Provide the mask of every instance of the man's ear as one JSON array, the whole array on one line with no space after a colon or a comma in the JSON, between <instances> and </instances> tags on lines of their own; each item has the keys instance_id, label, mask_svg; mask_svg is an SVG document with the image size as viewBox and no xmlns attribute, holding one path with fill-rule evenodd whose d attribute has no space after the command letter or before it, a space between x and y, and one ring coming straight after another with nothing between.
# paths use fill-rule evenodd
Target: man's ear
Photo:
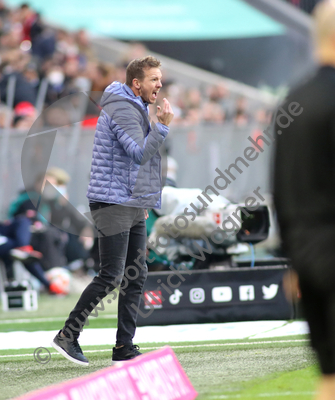
<instances>
[{"instance_id":1,"label":"man's ear","mask_svg":"<svg viewBox=\"0 0 335 400\"><path fill-rule=\"evenodd\" d=\"M134 78L132 84L133 82L133 86L137 89L140 89L140 83L138 79L136 78Z\"/></svg>"}]
</instances>

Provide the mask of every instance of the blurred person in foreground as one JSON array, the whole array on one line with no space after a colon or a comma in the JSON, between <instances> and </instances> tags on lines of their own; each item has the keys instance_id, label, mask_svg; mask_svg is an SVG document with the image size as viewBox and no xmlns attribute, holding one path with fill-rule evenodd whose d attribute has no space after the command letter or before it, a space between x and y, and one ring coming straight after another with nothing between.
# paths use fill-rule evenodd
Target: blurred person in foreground
<instances>
[{"instance_id":1,"label":"blurred person in foreground","mask_svg":"<svg viewBox=\"0 0 335 400\"><path fill-rule=\"evenodd\" d=\"M288 95L282 109L289 115L294 110L296 118L276 118L275 132L277 144L275 162L274 187L275 201L283 244L286 252L291 259L293 270L290 278L286 276L286 290L288 297L301 299L310 330L311 343L317 354L322 374L319 390L316 396L317 400L335 400L335 217L335 42L335 1L324 1L319 3L314 12L316 45L319 67L315 75Z\"/></svg>"},{"instance_id":2,"label":"blurred person in foreground","mask_svg":"<svg viewBox=\"0 0 335 400\"><path fill-rule=\"evenodd\" d=\"M126 74L126 83L114 82L105 89L100 103L102 108L98 121L94 141L90 181L87 194L90 203L91 215L98 231L100 270L98 274L86 288L60 331L53 340L52 345L56 350L71 361L83 365L88 365L88 360L83 354L78 342L78 338L87 318L103 298L121 284L118 302L118 328L116 338L116 344L113 349L112 362L129 360L141 354L137 345L133 345L138 309L147 273L147 267L145 259L146 249L146 225L145 220L148 216L147 208L161 208L161 171L159 150L169 131L168 127L173 118L173 111L166 98L162 107L157 106L157 123L149 122L149 105L155 103L162 84L161 62L150 56L139 59L135 59L128 64ZM117 296L113 292L113 300Z\"/></svg>"}]
</instances>

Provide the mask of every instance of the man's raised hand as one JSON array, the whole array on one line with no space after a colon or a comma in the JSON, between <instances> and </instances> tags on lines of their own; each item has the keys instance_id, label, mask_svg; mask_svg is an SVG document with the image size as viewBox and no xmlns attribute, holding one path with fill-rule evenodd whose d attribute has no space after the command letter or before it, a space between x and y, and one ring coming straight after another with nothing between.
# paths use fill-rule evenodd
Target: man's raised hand
<instances>
[{"instance_id":1,"label":"man's raised hand","mask_svg":"<svg viewBox=\"0 0 335 400\"><path fill-rule=\"evenodd\" d=\"M165 97L163 100L164 104L162 109L160 106L157 106L157 111L156 115L159 122L167 126L170 124L174 116L174 114L171 106L169 102Z\"/></svg>"}]
</instances>

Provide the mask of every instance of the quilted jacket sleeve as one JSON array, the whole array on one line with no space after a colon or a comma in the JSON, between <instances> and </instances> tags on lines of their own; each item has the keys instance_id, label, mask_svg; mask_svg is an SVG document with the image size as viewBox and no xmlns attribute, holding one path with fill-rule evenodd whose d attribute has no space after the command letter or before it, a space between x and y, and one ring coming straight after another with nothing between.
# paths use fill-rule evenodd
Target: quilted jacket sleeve
<instances>
[{"instance_id":1,"label":"quilted jacket sleeve","mask_svg":"<svg viewBox=\"0 0 335 400\"><path fill-rule=\"evenodd\" d=\"M127 102L118 102L104 107L104 111L109 119L109 126L115 135L117 139L128 156L136 163L140 165L144 164L153 157L160 147L165 139L169 131L168 127L160 123L155 124L152 121L148 135L149 122L147 117L141 114L141 112L131 104Z\"/></svg>"}]
</instances>

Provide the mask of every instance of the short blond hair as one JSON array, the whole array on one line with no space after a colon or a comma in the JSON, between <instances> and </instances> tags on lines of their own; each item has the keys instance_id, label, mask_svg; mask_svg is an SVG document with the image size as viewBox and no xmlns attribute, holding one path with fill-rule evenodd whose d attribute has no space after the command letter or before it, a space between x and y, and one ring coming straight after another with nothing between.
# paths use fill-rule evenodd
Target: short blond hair
<instances>
[{"instance_id":1,"label":"short blond hair","mask_svg":"<svg viewBox=\"0 0 335 400\"><path fill-rule=\"evenodd\" d=\"M53 177L57 182L57 184L61 185L65 185L70 181L70 177L68 173L64 170L60 168L56 167L50 167L46 172L46 176Z\"/></svg>"},{"instance_id":2,"label":"short blond hair","mask_svg":"<svg viewBox=\"0 0 335 400\"><path fill-rule=\"evenodd\" d=\"M314 35L317 45L320 45L332 35L335 34L335 0L324 0L317 4L313 11L313 15L315 24L314 31Z\"/></svg>"}]
</instances>

